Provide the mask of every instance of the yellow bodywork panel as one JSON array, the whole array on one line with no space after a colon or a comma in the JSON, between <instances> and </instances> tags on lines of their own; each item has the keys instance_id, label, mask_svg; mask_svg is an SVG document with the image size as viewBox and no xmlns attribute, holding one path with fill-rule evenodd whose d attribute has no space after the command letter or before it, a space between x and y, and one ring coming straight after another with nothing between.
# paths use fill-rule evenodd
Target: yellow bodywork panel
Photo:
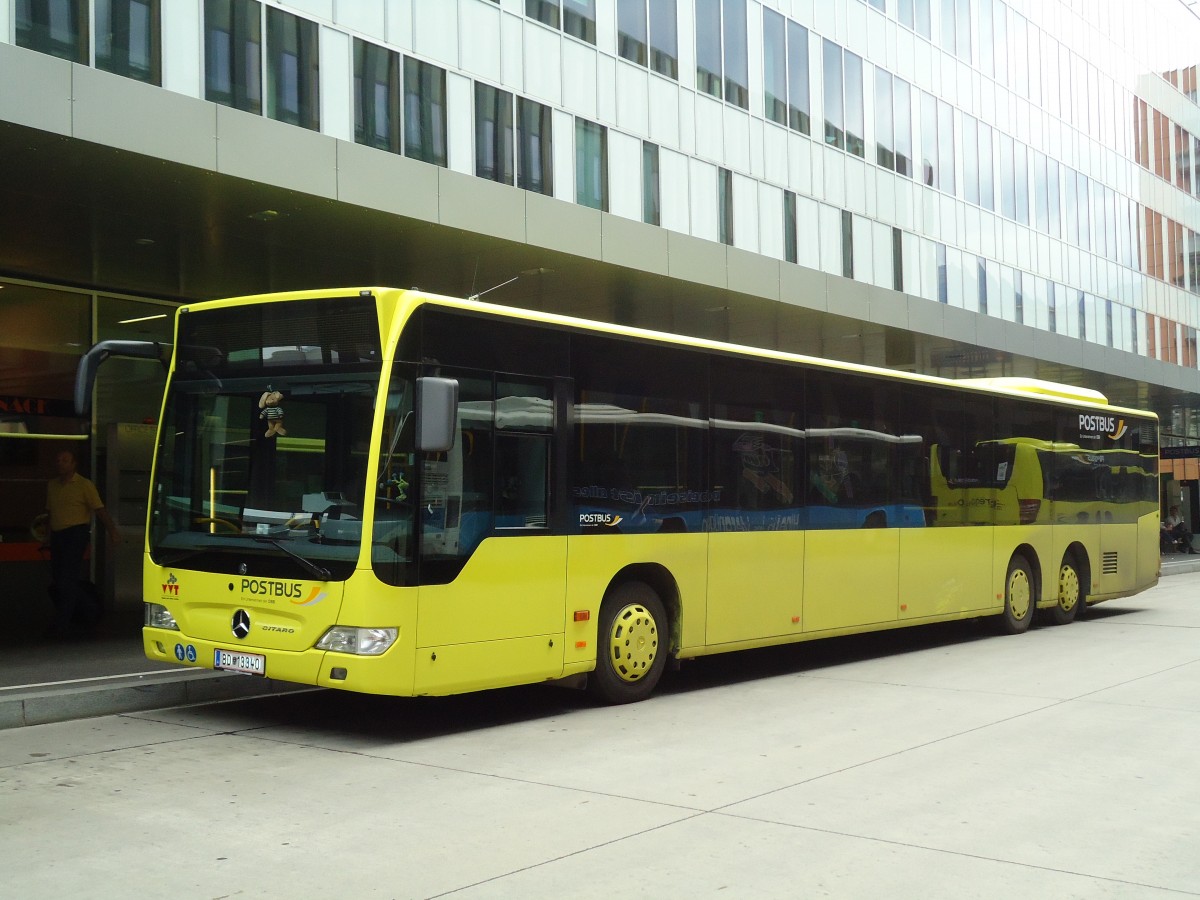
<instances>
[{"instance_id":1,"label":"yellow bodywork panel","mask_svg":"<svg viewBox=\"0 0 1200 900\"><path fill-rule=\"evenodd\" d=\"M566 583L567 538L563 536L524 536L511 538L490 538L482 542L453 582L441 585L424 585L419 588L416 644L418 648L492 641L563 632Z\"/></svg>"},{"instance_id":2,"label":"yellow bodywork panel","mask_svg":"<svg viewBox=\"0 0 1200 900\"><path fill-rule=\"evenodd\" d=\"M718 644L800 633L803 629L804 574L806 533L799 531L715 533L709 536L708 578L709 582L706 644Z\"/></svg>"},{"instance_id":3,"label":"yellow bodywork panel","mask_svg":"<svg viewBox=\"0 0 1200 900\"><path fill-rule=\"evenodd\" d=\"M897 613L899 535L903 529L858 529L854 530L814 531L807 532L804 559L804 632L810 632L895 621Z\"/></svg>"},{"instance_id":4,"label":"yellow bodywork panel","mask_svg":"<svg viewBox=\"0 0 1200 900\"><path fill-rule=\"evenodd\" d=\"M899 615L900 619L915 619L934 616L945 616L1002 605L995 597L995 586L1002 582L1004 571L997 577L994 572L993 527L979 526L900 530ZM1003 564L1007 568L1007 557Z\"/></svg>"}]
</instances>

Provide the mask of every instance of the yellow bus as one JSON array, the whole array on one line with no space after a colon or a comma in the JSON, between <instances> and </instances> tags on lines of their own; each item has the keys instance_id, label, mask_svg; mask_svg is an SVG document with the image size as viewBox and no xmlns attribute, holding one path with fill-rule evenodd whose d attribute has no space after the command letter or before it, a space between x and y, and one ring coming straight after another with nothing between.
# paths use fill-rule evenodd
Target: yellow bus
<instances>
[{"instance_id":1,"label":"yellow bus","mask_svg":"<svg viewBox=\"0 0 1200 900\"><path fill-rule=\"evenodd\" d=\"M1040 609L1050 622L1069 623L1084 605L1145 590L1158 579L1157 420L1151 414L1112 407L1095 392L1024 380L950 381L408 291L358 288L254 296L192 304L178 310L173 349L122 341L96 345L81 364L76 400L85 407L97 365L109 355L164 356L170 368L152 477L144 574L144 650L151 659L370 693L429 696L547 681L583 684L603 702L627 702L647 697L668 665L705 654L987 615L1010 634L1026 630ZM1119 452L1125 488L1105 498L1105 517L1055 516L1075 501L1036 477L1038 515L1014 517L996 503L948 503L947 480L965 497L965 479L990 479L991 500L1003 493L1013 448L1059 448L1108 459Z\"/></svg>"}]
</instances>

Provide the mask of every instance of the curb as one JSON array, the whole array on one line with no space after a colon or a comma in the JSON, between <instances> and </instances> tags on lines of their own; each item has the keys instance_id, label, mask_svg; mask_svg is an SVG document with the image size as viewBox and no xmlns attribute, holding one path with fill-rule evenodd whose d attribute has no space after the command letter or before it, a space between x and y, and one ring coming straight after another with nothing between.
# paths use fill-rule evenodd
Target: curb
<instances>
[{"instance_id":1,"label":"curb","mask_svg":"<svg viewBox=\"0 0 1200 900\"><path fill-rule=\"evenodd\" d=\"M200 703L310 690L318 688L223 672L193 671L184 672L166 671L141 674L116 676L36 686L20 686L0 689L0 729L42 724Z\"/></svg>"}]
</instances>

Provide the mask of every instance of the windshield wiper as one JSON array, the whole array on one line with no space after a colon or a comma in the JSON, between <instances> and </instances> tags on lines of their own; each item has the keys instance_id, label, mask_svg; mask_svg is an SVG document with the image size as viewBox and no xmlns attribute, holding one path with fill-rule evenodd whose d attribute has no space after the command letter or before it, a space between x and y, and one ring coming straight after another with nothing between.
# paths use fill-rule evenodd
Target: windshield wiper
<instances>
[{"instance_id":1,"label":"windshield wiper","mask_svg":"<svg viewBox=\"0 0 1200 900\"><path fill-rule=\"evenodd\" d=\"M262 543L268 543L273 545L295 560L312 576L327 582L331 577L330 571L298 553L276 539L267 537L254 537L255 542Z\"/></svg>"}]
</instances>

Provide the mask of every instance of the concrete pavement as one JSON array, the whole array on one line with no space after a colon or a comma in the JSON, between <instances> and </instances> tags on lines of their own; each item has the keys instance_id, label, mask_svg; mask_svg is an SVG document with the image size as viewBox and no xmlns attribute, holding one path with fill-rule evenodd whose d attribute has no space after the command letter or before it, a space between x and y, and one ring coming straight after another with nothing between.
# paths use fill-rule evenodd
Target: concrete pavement
<instances>
[{"instance_id":1,"label":"concrete pavement","mask_svg":"<svg viewBox=\"0 0 1200 900\"><path fill-rule=\"evenodd\" d=\"M810 897L1150 898L1200 894L1200 574L1173 576L1145 594L1097 607L1086 620L1012 637L994 637L982 623L959 623L730 655L688 663L645 704L593 708L577 693L536 687L418 701L315 691L0 731L0 854L7 892L20 897L167 895L183 898L239 895L429 897Z\"/></svg>"}]
</instances>

